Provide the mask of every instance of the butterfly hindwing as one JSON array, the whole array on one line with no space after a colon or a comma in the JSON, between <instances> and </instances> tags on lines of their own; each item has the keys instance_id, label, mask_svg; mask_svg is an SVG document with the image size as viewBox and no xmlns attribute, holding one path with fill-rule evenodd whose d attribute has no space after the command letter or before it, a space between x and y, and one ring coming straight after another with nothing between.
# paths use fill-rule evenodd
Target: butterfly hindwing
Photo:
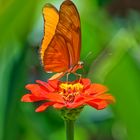
<instances>
[{"instance_id":1,"label":"butterfly hindwing","mask_svg":"<svg viewBox=\"0 0 140 140\"><path fill-rule=\"evenodd\" d=\"M46 71L57 72L62 72L66 71L69 67L69 55L67 54L68 52L68 50L66 46L66 43L63 37L59 35L56 34L53 38L49 46L45 52L44 57L44 67Z\"/></svg>"}]
</instances>

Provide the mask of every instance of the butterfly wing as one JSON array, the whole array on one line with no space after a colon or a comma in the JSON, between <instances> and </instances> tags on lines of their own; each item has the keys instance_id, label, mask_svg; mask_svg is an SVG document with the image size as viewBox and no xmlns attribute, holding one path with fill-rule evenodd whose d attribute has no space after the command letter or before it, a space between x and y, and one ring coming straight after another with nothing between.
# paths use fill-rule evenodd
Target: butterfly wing
<instances>
[{"instance_id":1,"label":"butterfly wing","mask_svg":"<svg viewBox=\"0 0 140 140\"><path fill-rule=\"evenodd\" d=\"M55 33L48 46L44 52L43 60L43 64L46 71L57 72L64 72L68 70L70 68L78 63L80 55L81 41L80 21L79 15L77 10L75 6L71 1L68 0L63 2L60 8L59 15L59 20L55 30Z\"/></svg>"},{"instance_id":2,"label":"butterfly wing","mask_svg":"<svg viewBox=\"0 0 140 140\"><path fill-rule=\"evenodd\" d=\"M56 27L58 23L59 19L59 15L57 9L52 5L49 4L45 5L43 9L44 25L44 37L42 41L40 52L42 63L43 61L44 53L52 39L55 34Z\"/></svg>"},{"instance_id":3,"label":"butterfly wing","mask_svg":"<svg viewBox=\"0 0 140 140\"><path fill-rule=\"evenodd\" d=\"M77 64L80 58L81 42L81 32L80 21L80 17L76 7L71 0L67 0L63 2L60 8L59 15L60 18L56 30L57 33L62 35L64 38L66 42L68 50L69 56L69 67L71 67Z\"/></svg>"},{"instance_id":4,"label":"butterfly wing","mask_svg":"<svg viewBox=\"0 0 140 140\"><path fill-rule=\"evenodd\" d=\"M68 50L66 46L67 46L65 39L60 35L59 34L55 34L55 35L52 40L44 54L44 68L46 71L57 72L62 72L66 71L69 67L69 57Z\"/></svg>"}]
</instances>

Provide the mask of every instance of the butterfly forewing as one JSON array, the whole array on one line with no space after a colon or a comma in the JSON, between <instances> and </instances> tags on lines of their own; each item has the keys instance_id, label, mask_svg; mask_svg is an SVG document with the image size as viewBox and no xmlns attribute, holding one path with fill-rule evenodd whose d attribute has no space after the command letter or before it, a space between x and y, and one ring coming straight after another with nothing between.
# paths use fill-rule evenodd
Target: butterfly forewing
<instances>
[{"instance_id":1,"label":"butterfly forewing","mask_svg":"<svg viewBox=\"0 0 140 140\"><path fill-rule=\"evenodd\" d=\"M42 63L43 61L44 53L48 46L55 34L56 27L58 23L59 19L59 15L57 9L53 6L49 4L50 5L45 5L45 7L43 9L44 25L44 38L43 38L40 51L41 57Z\"/></svg>"},{"instance_id":2,"label":"butterfly forewing","mask_svg":"<svg viewBox=\"0 0 140 140\"><path fill-rule=\"evenodd\" d=\"M57 32L63 36L66 42L69 54L70 59L69 66L69 67L73 66L77 64L80 58L81 41L80 20L79 14L76 7L75 6L70 0L66 0L61 6L60 8L59 15L59 22L57 26L56 31Z\"/></svg>"}]
</instances>

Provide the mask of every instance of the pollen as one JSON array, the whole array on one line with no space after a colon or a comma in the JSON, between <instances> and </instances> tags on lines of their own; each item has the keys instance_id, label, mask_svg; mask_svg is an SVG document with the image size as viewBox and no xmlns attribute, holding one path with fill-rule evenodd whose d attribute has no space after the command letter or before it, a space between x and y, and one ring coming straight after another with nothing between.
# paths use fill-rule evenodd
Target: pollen
<instances>
[{"instance_id":1,"label":"pollen","mask_svg":"<svg viewBox=\"0 0 140 140\"><path fill-rule=\"evenodd\" d=\"M63 97L65 101L69 102L73 102L75 98L75 96L80 94L83 89L83 85L80 83L71 84L67 83L61 83L59 87L60 87L60 90L59 95L60 93Z\"/></svg>"},{"instance_id":2,"label":"pollen","mask_svg":"<svg viewBox=\"0 0 140 140\"><path fill-rule=\"evenodd\" d=\"M82 89L83 89L83 85L79 83L74 84L62 83L60 86L60 88L66 90L67 91L69 89L73 90L78 91Z\"/></svg>"}]
</instances>

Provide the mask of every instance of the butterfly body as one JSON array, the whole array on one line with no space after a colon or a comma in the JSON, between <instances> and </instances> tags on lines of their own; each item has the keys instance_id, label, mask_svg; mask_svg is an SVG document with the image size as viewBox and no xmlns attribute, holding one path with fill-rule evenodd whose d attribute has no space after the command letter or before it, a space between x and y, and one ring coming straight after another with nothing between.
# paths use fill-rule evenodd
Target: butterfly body
<instances>
[{"instance_id":1,"label":"butterfly body","mask_svg":"<svg viewBox=\"0 0 140 140\"><path fill-rule=\"evenodd\" d=\"M67 73L74 73L79 69L83 68L83 62L82 61L78 61L78 64L75 65L68 69Z\"/></svg>"},{"instance_id":2,"label":"butterfly body","mask_svg":"<svg viewBox=\"0 0 140 140\"><path fill-rule=\"evenodd\" d=\"M43 37L40 53L43 66L46 72L56 72L57 74L50 79L56 79L60 78L67 73L75 73L78 69L82 68L82 64L84 64L79 61L80 57L81 43L81 36L80 19L79 14L76 7L72 1L68 0L66 0L61 4L59 12L54 6L50 5L46 5L43 9L44 23L44 39Z\"/></svg>"}]
</instances>

